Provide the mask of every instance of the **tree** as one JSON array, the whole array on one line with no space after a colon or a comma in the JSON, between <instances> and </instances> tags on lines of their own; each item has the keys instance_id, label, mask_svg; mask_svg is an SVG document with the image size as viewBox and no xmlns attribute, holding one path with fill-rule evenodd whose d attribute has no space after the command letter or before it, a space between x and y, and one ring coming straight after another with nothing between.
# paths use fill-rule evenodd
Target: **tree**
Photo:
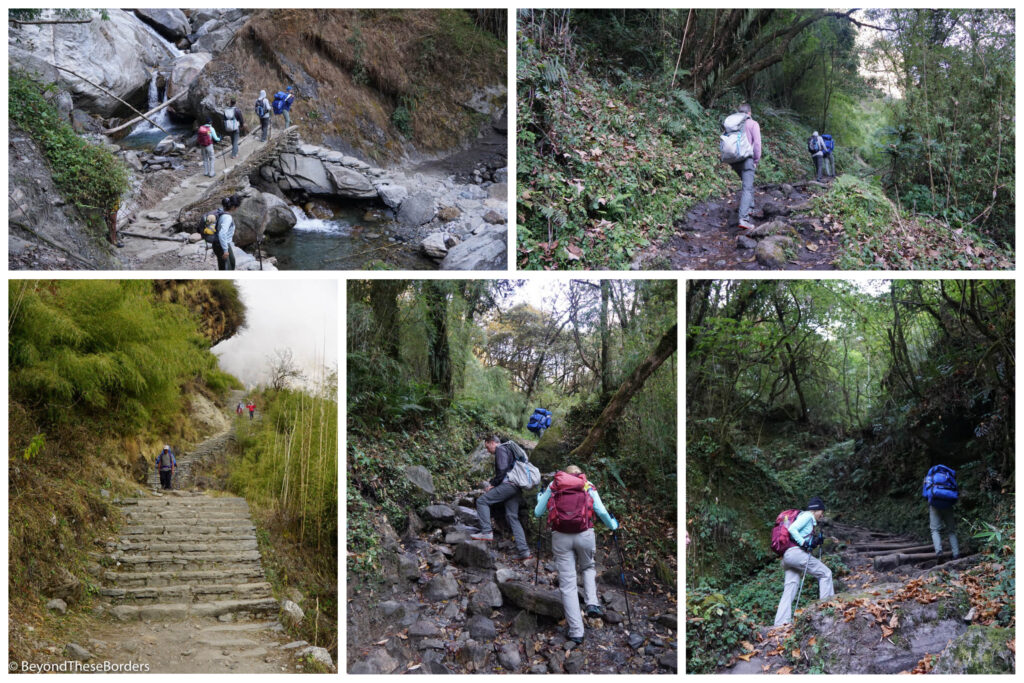
<instances>
[{"instance_id":1,"label":"tree","mask_svg":"<svg viewBox=\"0 0 1024 683\"><path fill-rule=\"evenodd\" d=\"M272 355L267 356L269 378L271 388L278 391L288 388L291 383L301 381L306 377L294 359L292 350L288 348L276 348Z\"/></svg>"}]
</instances>

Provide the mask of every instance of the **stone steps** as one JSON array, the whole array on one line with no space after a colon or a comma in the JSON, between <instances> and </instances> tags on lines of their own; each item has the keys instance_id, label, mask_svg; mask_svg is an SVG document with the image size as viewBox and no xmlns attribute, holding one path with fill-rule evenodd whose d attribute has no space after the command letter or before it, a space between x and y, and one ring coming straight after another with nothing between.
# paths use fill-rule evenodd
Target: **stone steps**
<instances>
[{"instance_id":1,"label":"stone steps","mask_svg":"<svg viewBox=\"0 0 1024 683\"><path fill-rule=\"evenodd\" d=\"M226 524L208 525L196 524L187 526L187 531L182 529L182 525L176 524L141 524L137 526L128 527L122 530L123 537L131 539L135 536L155 536L168 534L207 535L254 533L256 529L249 520L243 520Z\"/></svg>"},{"instance_id":2,"label":"stone steps","mask_svg":"<svg viewBox=\"0 0 1024 683\"><path fill-rule=\"evenodd\" d=\"M157 587L170 586L186 583L194 586L232 583L237 584L252 581L263 581L263 571L258 565L245 568L218 570L166 571L149 572L109 571L104 574L104 581L112 587L125 588Z\"/></svg>"},{"instance_id":3,"label":"stone steps","mask_svg":"<svg viewBox=\"0 0 1024 683\"><path fill-rule=\"evenodd\" d=\"M174 542L154 541L143 541L137 542L133 539L119 543L117 547L122 555L135 554L147 554L161 556L167 553L174 553L186 556L198 553L249 551L257 549L257 542L255 538L247 539L234 539L215 538L207 540Z\"/></svg>"},{"instance_id":4,"label":"stone steps","mask_svg":"<svg viewBox=\"0 0 1024 683\"><path fill-rule=\"evenodd\" d=\"M143 533L124 536L118 546L124 548L126 544L165 543L206 543L228 541L257 541L257 536L252 531L236 531L232 530L219 533Z\"/></svg>"},{"instance_id":5,"label":"stone steps","mask_svg":"<svg viewBox=\"0 0 1024 683\"><path fill-rule=\"evenodd\" d=\"M168 571L175 570L182 571L235 569L259 566L260 560L259 552L255 550L229 554L223 553L206 553L185 557L181 557L172 553L165 556L141 555L115 556L115 560L130 571Z\"/></svg>"},{"instance_id":6,"label":"stone steps","mask_svg":"<svg viewBox=\"0 0 1024 683\"><path fill-rule=\"evenodd\" d=\"M185 509L163 509L151 511L132 511L126 514L126 519L134 524L162 523L174 523L179 522L184 524L202 522L207 522L213 524L218 524L223 521L228 522L246 521L250 518L247 510L217 509L209 510L189 508Z\"/></svg>"},{"instance_id":7,"label":"stone steps","mask_svg":"<svg viewBox=\"0 0 1024 683\"><path fill-rule=\"evenodd\" d=\"M119 588L102 588L99 593L113 604L135 604L215 602L229 600L248 600L271 598L271 585L266 582L225 584L176 585L157 587Z\"/></svg>"},{"instance_id":8,"label":"stone steps","mask_svg":"<svg viewBox=\"0 0 1024 683\"><path fill-rule=\"evenodd\" d=\"M279 606L274 598L259 598L248 600L232 600L198 603L162 603L146 605L119 605L109 608L106 612L117 621L127 621L142 620L147 621L182 620L192 617L208 617L215 618L225 614L242 615L252 617L277 613Z\"/></svg>"}]
</instances>

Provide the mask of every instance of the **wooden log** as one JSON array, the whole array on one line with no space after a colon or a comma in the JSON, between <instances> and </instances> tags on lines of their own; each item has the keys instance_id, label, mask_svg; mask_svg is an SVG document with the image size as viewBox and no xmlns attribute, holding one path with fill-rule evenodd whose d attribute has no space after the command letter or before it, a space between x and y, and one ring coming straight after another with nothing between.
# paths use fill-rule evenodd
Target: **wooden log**
<instances>
[{"instance_id":1,"label":"wooden log","mask_svg":"<svg viewBox=\"0 0 1024 683\"><path fill-rule=\"evenodd\" d=\"M68 73L98 89L116 99L128 107L142 118L150 122L155 127L170 135L170 132L165 129L137 109L129 103L113 93L99 85L64 67L51 64L54 68Z\"/></svg>"},{"instance_id":2,"label":"wooden log","mask_svg":"<svg viewBox=\"0 0 1024 683\"><path fill-rule=\"evenodd\" d=\"M125 123L119 125L113 128L104 130L103 133L108 135L116 133L137 123L144 119L149 121L148 116L154 114L168 106L175 101L187 94L187 92L182 92L167 100L155 108L147 112L143 115L136 117Z\"/></svg>"},{"instance_id":3,"label":"wooden log","mask_svg":"<svg viewBox=\"0 0 1024 683\"><path fill-rule=\"evenodd\" d=\"M169 237L129 232L125 231L118 232L122 236L124 236L155 240L176 242L180 243L184 243L188 242L187 238L175 237Z\"/></svg>"},{"instance_id":4,"label":"wooden log","mask_svg":"<svg viewBox=\"0 0 1024 683\"><path fill-rule=\"evenodd\" d=\"M929 561L940 560L951 557L951 553L944 553L937 555L933 552L929 553L897 554L882 555L874 558L873 564L875 571L888 571L904 564L912 564Z\"/></svg>"},{"instance_id":5,"label":"wooden log","mask_svg":"<svg viewBox=\"0 0 1024 683\"><path fill-rule=\"evenodd\" d=\"M852 550L860 552L863 551L886 550L920 546L926 543L916 540L904 540L904 541L889 543L869 543L855 544L851 546Z\"/></svg>"},{"instance_id":6,"label":"wooden log","mask_svg":"<svg viewBox=\"0 0 1024 683\"><path fill-rule=\"evenodd\" d=\"M928 545L910 546L899 548L871 551L859 552L860 556L868 558L896 554L909 554L926 552L932 548Z\"/></svg>"},{"instance_id":7,"label":"wooden log","mask_svg":"<svg viewBox=\"0 0 1024 683\"><path fill-rule=\"evenodd\" d=\"M18 25L45 25L68 24L87 24L92 22L92 18L84 19L66 19L44 20L20 20L9 17L8 21Z\"/></svg>"}]
</instances>

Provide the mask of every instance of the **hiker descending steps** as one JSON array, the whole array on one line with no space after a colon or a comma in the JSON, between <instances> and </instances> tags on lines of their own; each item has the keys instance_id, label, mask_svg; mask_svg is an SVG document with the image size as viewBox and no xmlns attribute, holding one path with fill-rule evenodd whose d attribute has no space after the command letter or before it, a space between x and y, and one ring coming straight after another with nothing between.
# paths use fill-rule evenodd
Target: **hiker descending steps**
<instances>
[{"instance_id":1,"label":"hiker descending steps","mask_svg":"<svg viewBox=\"0 0 1024 683\"><path fill-rule=\"evenodd\" d=\"M159 473L161 488L167 490L172 490L172 478L177 465L174 454L169 445L165 445L163 449L156 459L156 467Z\"/></svg>"}]
</instances>

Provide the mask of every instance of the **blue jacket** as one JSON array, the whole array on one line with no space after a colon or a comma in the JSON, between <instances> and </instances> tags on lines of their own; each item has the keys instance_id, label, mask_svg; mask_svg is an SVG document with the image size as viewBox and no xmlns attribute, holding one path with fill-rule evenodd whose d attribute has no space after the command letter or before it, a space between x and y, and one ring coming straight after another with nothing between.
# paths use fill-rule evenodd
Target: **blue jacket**
<instances>
[{"instance_id":1,"label":"blue jacket","mask_svg":"<svg viewBox=\"0 0 1024 683\"><path fill-rule=\"evenodd\" d=\"M610 530L614 530L618 529L619 525L616 519L609 514L602 502L596 488L588 483L586 489L592 498L595 512L601 520ZM551 495L551 483L538 496L538 502L533 513L537 518L547 513L547 505Z\"/></svg>"},{"instance_id":2,"label":"blue jacket","mask_svg":"<svg viewBox=\"0 0 1024 683\"><path fill-rule=\"evenodd\" d=\"M172 469L176 464L176 460L173 451L168 450L167 452L170 456L170 463L169 465L161 461L161 457L165 451L161 451L161 453L156 457L155 463L159 469L165 469L163 470Z\"/></svg>"},{"instance_id":3,"label":"blue jacket","mask_svg":"<svg viewBox=\"0 0 1024 683\"><path fill-rule=\"evenodd\" d=\"M805 510L800 513L794 521L789 525L789 533L798 546L803 544L805 540L813 534L813 530L817 523L814 517L813 511Z\"/></svg>"}]
</instances>

